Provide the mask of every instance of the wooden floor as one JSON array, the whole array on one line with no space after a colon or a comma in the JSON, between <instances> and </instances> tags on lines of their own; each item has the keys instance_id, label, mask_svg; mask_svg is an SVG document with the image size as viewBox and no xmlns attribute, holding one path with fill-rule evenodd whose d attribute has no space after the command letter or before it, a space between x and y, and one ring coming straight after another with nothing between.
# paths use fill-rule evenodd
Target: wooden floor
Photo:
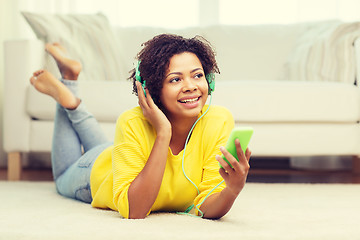
<instances>
[{"instance_id":1,"label":"wooden floor","mask_svg":"<svg viewBox=\"0 0 360 240\"><path fill-rule=\"evenodd\" d=\"M301 170L281 169L251 169L248 178L247 182L272 183L333 183L345 183L349 184L354 183L360 183L360 175L355 176L349 171L305 171ZM53 181L51 169L24 169L22 173L22 181ZM7 180L7 169L0 169L0 180Z\"/></svg>"},{"instance_id":2,"label":"wooden floor","mask_svg":"<svg viewBox=\"0 0 360 240\"><path fill-rule=\"evenodd\" d=\"M248 178L248 182L273 183L328 183L337 184L335 183L360 184L360 175L353 175L351 171L317 171L295 170L287 170L279 169L281 170L271 169L272 170L264 169L254 169L250 171Z\"/></svg>"},{"instance_id":3,"label":"wooden floor","mask_svg":"<svg viewBox=\"0 0 360 240\"><path fill-rule=\"evenodd\" d=\"M349 184L354 183L360 183L360 175L355 175L349 170L331 170L333 171L325 170L321 171L309 170L297 170L292 168L288 158L265 158L253 157L250 162L251 168L247 180L248 182L271 183L333 183L331 184L340 183L345 183ZM41 168L39 169L25 169L22 171L21 180L26 181L53 181L52 173L50 168ZM0 169L0 180L7 180L7 169Z\"/></svg>"},{"instance_id":4,"label":"wooden floor","mask_svg":"<svg viewBox=\"0 0 360 240\"><path fill-rule=\"evenodd\" d=\"M52 181L53 179L51 169L23 169L21 176L21 180L24 181ZM7 169L0 169L0 180L7 180Z\"/></svg>"}]
</instances>

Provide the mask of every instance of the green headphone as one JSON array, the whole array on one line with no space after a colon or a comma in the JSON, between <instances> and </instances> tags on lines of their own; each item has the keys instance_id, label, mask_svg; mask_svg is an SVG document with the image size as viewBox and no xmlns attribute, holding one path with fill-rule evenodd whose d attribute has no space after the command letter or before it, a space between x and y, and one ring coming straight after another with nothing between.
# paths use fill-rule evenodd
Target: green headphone
<instances>
[{"instance_id":1,"label":"green headphone","mask_svg":"<svg viewBox=\"0 0 360 240\"><path fill-rule=\"evenodd\" d=\"M213 93L215 89L215 75L214 73L210 73L206 75L206 79L209 85L209 93L207 94L211 95L212 91ZM135 79L141 83L145 96L146 96L145 88L146 86L146 80L142 80L141 75L140 77L140 72L139 68L140 64L141 61L138 61L137 66L135 70Z\"/></svg>"}]
</instances>

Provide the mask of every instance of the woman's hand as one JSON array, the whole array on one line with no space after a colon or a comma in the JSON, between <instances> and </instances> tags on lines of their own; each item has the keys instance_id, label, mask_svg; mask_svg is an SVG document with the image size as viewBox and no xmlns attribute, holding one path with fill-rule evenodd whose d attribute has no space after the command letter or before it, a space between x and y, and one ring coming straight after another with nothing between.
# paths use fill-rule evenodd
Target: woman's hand
<instances>
[{"instance_id":1,"label":"woman's hand","mask_svg":"<svg viewBox=\"0 0 360 240\"><path fill-rule=\"evenodd\" d=\"M170 134L170 138L171 136L171 125L169 121L165 115L157 106L154 102L150 95L149 91L145 88L146 93L146 97L145 95L142 88L141 84L137 81L136 82L138 97L138 102L142 110L144 115L146 118L155 129L158 135L161 134Z\"/></svg>"},{"instance_id":2,"label":"woman's hand","mask_svg":"<svg viewBox=\"0 0 360 240\"><path fill-rule=\"evenodd\" d=\"M243 188L245 184L250 166L249 165L249 160L251 155L251 151L247 148L245 154L244 153L241 147L239 139L235 139L235 144L239 161L239 163L235 157L230 154L224 147L221 147L220 150L229 162L233 167L233 169L221 156L217 155L216 158L223 168L220 168L219 172L226 184L226 188L232 193L237 196Z\"/></svg>"},{"instance_id":3,"label":"woman's hand","mask_svg":"<svg viewBox=\"0 0 360 240\"><path fill-rule=\"evenodd\" d=\"M218 154L216 157L217 161L223 166L219 171L226 184L226 186L221 192L210 195L204 202L199 209L204 213L204 218L214 219L218 219L222 217L229 211L237 197L243 188L245 184L249 169L249 160L251 155L251 151L247 148L245 155L241 147L240 142L237 138L235 142L239 162L223 147L219 148L229 162L233 167L233 168L221 157Z\"/></svg>"}]
</instances>

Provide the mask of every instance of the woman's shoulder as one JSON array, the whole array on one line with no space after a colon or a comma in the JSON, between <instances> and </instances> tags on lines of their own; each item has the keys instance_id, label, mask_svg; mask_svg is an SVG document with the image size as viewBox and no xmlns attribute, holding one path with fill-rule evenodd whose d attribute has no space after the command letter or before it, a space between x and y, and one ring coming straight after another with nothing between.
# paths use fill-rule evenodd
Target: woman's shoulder
<instances>
[{"instance_id":1,"label":"woman's shoulder","mask_svg":"<svg viewBox=\"0 0 360 240\"><path fill-rule=\"evenodd\" d=\"M222 121L220 120L227 121L233 121L233 117L231 112L226 108L222 106L216 105L212 105L209 109L208 113L205 115L207 119L215 119L218 121ZM205 110L207 109L205 108L204 108Z\"/></svg>"},{"instance_id":2,"label":"woman's shoulder","mask_svg":"<svg viewBox=\"0 0 360 240\"><path fill-rule=\"evenodd\" d=\"M117 124L119 125L119 124L123 126L130 124L143 123L147 120L146 119L140 107L139 106L125 111L119 116L117 120Z\"/></svg>"},{"instance_id":3,"label":"woman's shoulder","mask_svg":"<svg viewBox=\"0 0 360 240\"><path fill-rule=\"evenodd\" d=\"M226 143L228 137L235 124L233 117L230 111L226 108L222 106L212 105L201 123L198 128L198 132L200 132L200 136L204 143L204 148L213 148L215 145L218 150L219 141L220 141L220 146Z\"/></svg>"},{"instance_id":4,"label":"woman's shoulder","mask_svg":"<svg viewBox=\"0 0 360 240\"><path fill-rule=\"evenodd\" d=\"M154 131L151 125L146 119L144 116L140 107L135 107L133 108L123 112L119 117L117 120L116 124L115 137L114 143L116 144L120 142L124 141L124 138L138 136L136 137L147 136L152 136Z\"/></svg>"},{"instance_id":5,"label":"woman's shoulder","mask_svg":"<svg viewBox=\"0 0 360 240\"><path fill-rule=\"evenodd\" d=\"M202 127L207 130L203 132L208 132L208 133L212 132L214 134L217 132L224 132L226 128L227 129L226 131L233 128L235 123L231 112L226 108L222 106L212 105L207 113L204 117Z\"/></svg>"},{"instance_id":6,"label":"woman's shoulder","mask_svg":"<svg viewBox=\"0 0 360 240\"><path fill-rule=\"evenodd\" d=\"M137 107L132 108L125 111L118 117L118 121L127 121L135 119L145 119L145 118L141 109L138 105Z\"/></svg>"}]
</instances>

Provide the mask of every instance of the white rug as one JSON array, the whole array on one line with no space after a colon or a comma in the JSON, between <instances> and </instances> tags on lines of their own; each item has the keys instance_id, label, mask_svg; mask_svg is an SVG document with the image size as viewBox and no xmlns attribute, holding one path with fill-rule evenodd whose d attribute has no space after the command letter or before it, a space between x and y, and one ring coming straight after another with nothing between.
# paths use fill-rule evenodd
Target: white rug
<instances>
[{"instance_id":1,"label":"white rug","mask_svg":"<svg viewBox=\"0 0 360 240\"><path fill-rule=\"evenodd\" d=\"M345 185L335 184L267 184L248 183L230 212L221 220L213 221L169 213L152 214L144 220L128 220L120 218L117 212L95 209L87 204L64 198L57 194L53 182L12 182L0 181L0 239L8 240L15 239L128 239L165 239L169 240L178 239L254 239L258 240L265 239L360 239L360 185L352 184Z\"/></svg>"}]
</instances>

